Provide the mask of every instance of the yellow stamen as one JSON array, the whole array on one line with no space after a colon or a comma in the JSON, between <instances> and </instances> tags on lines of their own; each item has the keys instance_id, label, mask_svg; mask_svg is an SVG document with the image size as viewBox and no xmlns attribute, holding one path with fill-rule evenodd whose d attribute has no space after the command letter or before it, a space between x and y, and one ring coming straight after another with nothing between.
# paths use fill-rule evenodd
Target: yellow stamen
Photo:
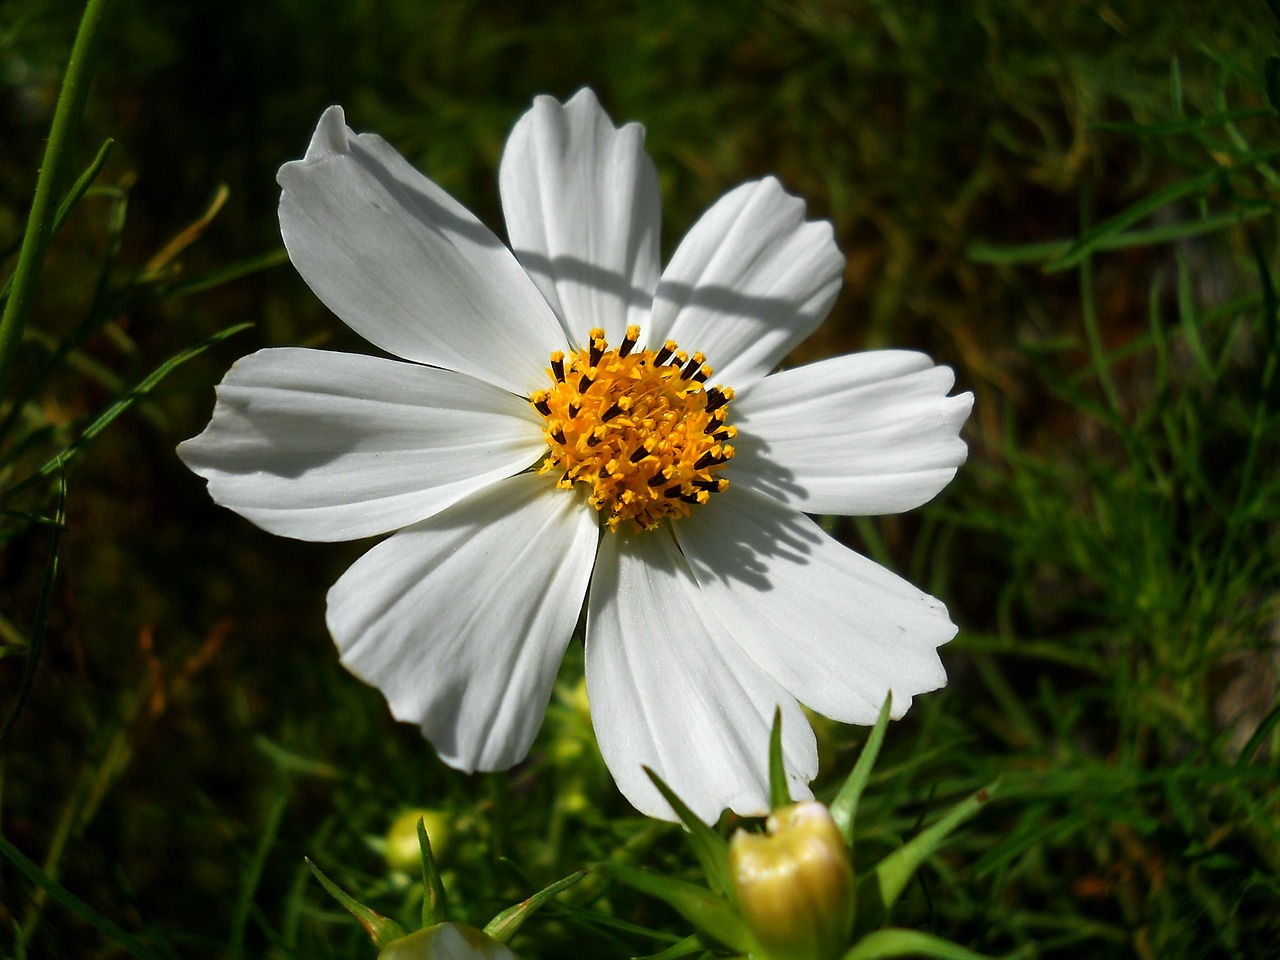
<instances>
[{"instance_id":1,"label":"yellow stamen","mask_svg":"<svg viewBox=\"0 0 1280 960\"><path fill-rule=\"evenodd\" d=\"M611 532L625 519L639 529L653 529L662 519L688 516L690 506L704 503L729 486L726 478L713 476L733 457L736 428L726 422L727 406L733 397L733 389L703 386L712 371L701 352L690 356L668 340L660 350L635 351L641 330L632 325L619 348L610 350L601 329L590 330L587 349L550 355L550 389L535 391L529 400L546 422L544 434L550 450L539 471L561 474L556 486L567 490L582 482L589 486L588 502L602 513Z\"/></svg>"}]
</instances>

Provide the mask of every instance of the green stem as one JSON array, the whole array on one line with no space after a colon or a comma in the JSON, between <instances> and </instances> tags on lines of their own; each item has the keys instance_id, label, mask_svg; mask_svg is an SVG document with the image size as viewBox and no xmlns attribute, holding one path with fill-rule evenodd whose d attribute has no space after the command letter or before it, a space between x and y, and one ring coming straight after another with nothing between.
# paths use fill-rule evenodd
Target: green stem
<instances>
[{"instance_id":1,"label":"green stem","mask_svg":"<svg viewBox=\"0 0 1280 960\"><path fill-rule=\"evenodd\" d=\"M95 64L101 24L112 0L88 0L67 65L65 77L56 107L8 300L0 320L0 399L7 394L14 356L20 341L51 235L55 200L65 171L72 141L79 126Z\"/></svg>"}]
</instances>

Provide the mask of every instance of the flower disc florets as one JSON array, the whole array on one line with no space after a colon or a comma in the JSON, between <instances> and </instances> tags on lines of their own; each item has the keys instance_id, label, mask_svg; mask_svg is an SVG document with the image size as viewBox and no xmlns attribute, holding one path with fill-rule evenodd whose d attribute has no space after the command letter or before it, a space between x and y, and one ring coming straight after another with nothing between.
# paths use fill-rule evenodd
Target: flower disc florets
<instances>
[{"instance_id":1,"label":"flower disc florets","mask_svg":"<svg viewBox=\"0 0 1280 960\"><path fill-rule=\"evenodd\" d=\"M640 529L652 529L664 518L687 516L691 505L705 503L712 493L725 491L729 481L714 475L733 455L734 427L726 423L727 405L734 395L732 389L703 386L712 371L701 352L689 356L669 340L659 351L635 350L641 330L632 325L619 348L609 349L602 329L591 330L588 347L566 355L558 351L550 356L551 389L536 391L529 399L546 421L544 432L549 450L539 472L561 472L557 487L571 490L576 482L590 485L589 503L604 514L607 527L615 531L622 520L630 520Z\"/></svg>"}]
</instances>

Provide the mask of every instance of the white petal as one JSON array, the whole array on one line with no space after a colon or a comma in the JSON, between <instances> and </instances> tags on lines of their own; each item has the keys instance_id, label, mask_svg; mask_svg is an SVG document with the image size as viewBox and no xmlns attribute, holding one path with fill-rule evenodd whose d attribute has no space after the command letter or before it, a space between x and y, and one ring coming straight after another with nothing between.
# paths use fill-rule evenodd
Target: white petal
<instances>
[{"instance_id":1,"label":"white petal","mask_svg":"<svg viewBox=\"0 0 1280 960\"><path fill-rule=\"evenodd\" d=\"M806 222L803 201L786 193L776 179L768 178L739 186L716 202L698 221L683 240L659 282L648 339L651 346L671 337L687 352L703 351L714 370L713 382L740 389L768 372L798 343L820 324L838 294L845 260L835 245L832 227L828 222Z\"/></svg>"},{"instance_id":2,"label":"white petal","mask_svg":"<svg viewBox=\"0 0 1280 960\"><path fill-rule=\"evenodd\" d=\"M309 540L345 540L380 534L430 516L484 486L528 467L546 450L538 415L527 401L481 380L449 371L375 357L296 348L267 349L237 361L219 386L214 415L203 433L179 446L180 455L189 468L207 479L212 498L273 533Z\"/></svg>"},{"instance_id":3,"label":"white petal","mask_svg":"<svg viewBox=\"0 0 1280 960\"><path fill-rule=\"evenodd\" d=\"M578 497L556 489L546 476L522 474L503 481L424 522L394 534L360 558L328 592L327 622L347 669L381 690L397 720L419 724L446 763L465 771L504 769L524 758L542 722L557 671L585 596L598 536L598 515Z\"/></svg>"},{"instance_id":4,"label":"white petal","mask_svg":"<svg viewBox=\"0 0 1280 960\"><path fill-rule=\"evenodd\" d=\"M342 109L332 106L322 116L303 160L286 163L276 177L282 188L279 213L283 238L293 264L317 296L357 333L382 349L400 357L468 373L523 395L543 383L549 354L566 343L552 311L507 248L465 208L415 169L379 136L355 133L345 126Z\"/></svg>"},{"instance_id":5,"label":"white petal","mask_svg":"<svg viewBox=\"0 0 1280 960\"><path fill-rule=\"evenodd\" d=\"M973 395L946 396L955 380L950 368L933 365L926 355L904 351L877 351L848 355L771 375L753 384L732 402L732 422L739 428L735 457L725 474L732 481L766 493L805 512L862 515L894 513L911 509L933 498L950 481L968 453L958 434L972 407Z\"/></svg>"},{"instance_id":6,"label":"white petal","mask_svg":"<svg viewBox=\"0 0 1280 960\"><path fill-rule=\"evenodd\" d=\"M834 541L806 516L767 498L733 485L675 525L678 542L693 571L705 601L757 664L801 702L834 720L867 724L873 723L888 691L893 690L893 716L904 714L914 695L943 687L947 676L935 649L956 634L943 604L879 565Z\"/></svg>"},{"instance_id":7,"label":"white petal","mask_svg":"<svg viewBox=\"0 0 1280 960\"><path fill-rule=\"evenodd\" d=\"M563 105L549 96L540 96L513 129L503 153L499 182L510 242L522 264L563 321L569 341L585 345L588 330L602 326L611 344L618 345L628 324L646 320L659 276L660 195L656 170L644 147L644 128L634 123L616 129L591 90L585 88Z\"/></svg>"},{"instance_id":8,"label":"white petal","mask_svg":"<svg viewBox=\"0 0 1280 960\"><path fill-rule=\"evenodd\" d=\"M674 820L674 814L642 770L642 764L655 771L703 821L714 822L726 806L743 815L761 815L768 811L768 741L776 706L783 710L784 757L793 798L811 797L807 784L817 773L816 744L811 727L793 698L765 675L732 641L721 623L707 611L695 582L667 529L637 534L604 534L588 602L586 674L593 721L603 756L621 792L637 809L651 816Z\"/></svg>"}]
</instances>

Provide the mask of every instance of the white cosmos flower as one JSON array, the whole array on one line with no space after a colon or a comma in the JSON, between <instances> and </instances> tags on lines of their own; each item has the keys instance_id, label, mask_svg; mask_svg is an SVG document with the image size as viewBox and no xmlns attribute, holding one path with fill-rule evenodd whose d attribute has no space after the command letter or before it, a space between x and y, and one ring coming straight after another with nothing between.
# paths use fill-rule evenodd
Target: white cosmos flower
<instances>
[{"instance_id":1,"label":"white cosmos flower","mask_svg":"<svg viewBox=\"0 0 1280 960\"><path fill-rule=\"evenodd\" d=\"M660 270L658 179L638 124L615 128L589 89L562 103L540 96L514 128L501 159L500 188L511 249L378 136L351 132L337 106L325 111L303 159L280 168L282 235L293 263L316 295L358 334L397 359L304 349L265 349L239 361L220 385L211 424L179 451L216 500L274 534L328 542L387 534L328 591L326 620L348 670L382 690L396 719L416 723L448 764L465 771L504 769L524 759L542 721L559 664L586 600L586 672L592 715L603 755L622 793L645 814L673 816L641 769L652 767L703 818L768 811L767 738L775 708L782 708L785 762L794 797L805 798L818 766L814 736L799 703L840 721L871 724L890 689L896 715L946 680L936 649L956 633L943 604L826 535L806 514L880 515L915 508L940 492L967 456L959 434L973 397L948 395L954 374L918 353L890 350L849 355L769 374L823 320L839 290L843 265L829 223L805 221L804 205L771 177L739 186L711 206Z\"/></svg>"}]
</instances>

